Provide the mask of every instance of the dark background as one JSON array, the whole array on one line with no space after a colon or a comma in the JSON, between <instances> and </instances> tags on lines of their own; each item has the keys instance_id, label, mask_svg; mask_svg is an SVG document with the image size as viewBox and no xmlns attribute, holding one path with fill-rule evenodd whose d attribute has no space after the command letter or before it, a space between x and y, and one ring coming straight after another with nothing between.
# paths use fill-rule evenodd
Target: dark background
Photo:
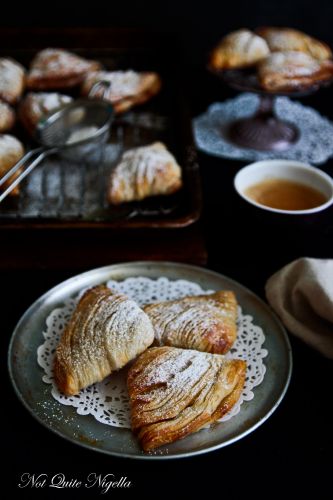
<instances>
[{"instance_id":1,"label":"dark background","mask_svg":"<svg viewBox=\"0 0 333 500\"><path fill-rule=\"evenodd\" d=\"M205 498L214 497L232 499L249 498L314 498L324 500L332 498L332 414L330 408L332 393L332 363L291 336L294 358L294 370L291 385L282 404L270 419L254 433L228 448L193 459L159 463L123 460L96 454L68 443L40 426L23 408L8 383L2 398L3 418L3 457L7 464L0 487L23 498L79 498L86 494L85 490L73 491L41 491L16 490L22 472L64 472L69 477L84 478L87 472L111 472L119 476L128 476L134 483L133 489L108 492L115 498L142 496L146 498L190 498L202 491ZM30 3L20 6L6 2L6 9L1 13L0 26L16 28L19 37L20 27L35 26L45 27L70 26L138 27L172 34L182 48L177 54L171 51L170 58L180 59L191 84L188 94L193 114L200 112L210 103L234 95L204 71L207 52L219 37L231 30L244 26L251 28L265 24L297 27L333 45L333 1L266 1L262 0L218 2L209 0L194 3L171 0L167 2L91 2L86 6L77 2L57 2L36 8ZM245 163L225 162L222 170L220 160L199 154L205 200L204 231L209 255L208 266L239 281L264 297L264 284L270 274L288 262L302 255L333 258L333 226L330 221L324 228L311 227L298 230L286 227L269 228L257 220L247 220L230 206L230 184L235 173ZM5 327L1 338L3 358L1 376L7 381L5 358L9 336L21 314L40 295L59 282L77 272L68 268L57 272L43 269L1 273L2 311ZM333 115L332 89L327 89L302 101L313 106L332 119ZM332 174L332 160L322 168ZM87 493L90 498L97 498L100 494L96 491Z\"/></svg>"},{"instance_id":2,"label":"dark background","mask_svg":"<svg viewBox=\"0 0 333 500\"><path fill-rule=\"evenodd\" d=\"M183 42L188 62L198 65L201 57L219 37L232 30L242 27L254 28L261 25L288 26L305 30L314 36L320 37L329 43L333 43L333 3L328 0L217 0L190 1L186 0L124 1L119 0L78 2L60 0L55 2L42 2L38 8L31 2L20 3L19 8L15 2L6 2L1 14L0 26L71 26L138 27L148 28L153 30L172 32L180 36Z\"/></svg>"}]
</instances>

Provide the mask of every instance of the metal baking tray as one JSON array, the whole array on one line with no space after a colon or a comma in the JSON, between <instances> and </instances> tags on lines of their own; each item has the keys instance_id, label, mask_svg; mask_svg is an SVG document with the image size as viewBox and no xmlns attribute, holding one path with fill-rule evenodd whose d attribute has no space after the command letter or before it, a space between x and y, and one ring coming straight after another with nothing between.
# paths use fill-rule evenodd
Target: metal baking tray
<instances>
[{"instance_id":1,"label":"metal baking tray","mask_svg":"<svg viewBox=\"0 0 333 500\"><path fill-rule=\"evenodd\" d=\"M152 71L157 71L161 76L163 84L160 94L144 105L134 108L125 114L116 116L111 128L110 138L103 155L104 159L96 167L85 163L75 164L56 156L46 160L29 175L20 185L20 194L15 197L8 197L0 206L0 225L7 228L96 228L101 227L134 228L171 228L188 226L198 220L201 210L201 189L198 163L192 135L191 122L182 90L180 75L161 59L151 46L140 50L122 49L69 49L87 58L100 60L107 69L130 69ZM124 150L153 142L160 141L164 142L175 156L182 169L184 187L174 195L150 198L139 202L125 204L115 207L108 205L106 194L109 176ZM1 49L0 56L10 56L27 66L38 49L14 50ZM12 133L25 143L27 150L36 146L19 124ZM79 89L62 91L75 97L79 97Z\"/></svg>"}]
</instances>

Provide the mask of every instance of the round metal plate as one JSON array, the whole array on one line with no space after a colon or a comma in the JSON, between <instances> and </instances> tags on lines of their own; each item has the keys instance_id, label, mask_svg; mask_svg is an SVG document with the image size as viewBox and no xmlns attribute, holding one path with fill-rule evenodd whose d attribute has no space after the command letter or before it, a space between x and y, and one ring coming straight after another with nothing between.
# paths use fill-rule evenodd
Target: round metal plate
<instances>
[{"instance_id":1,"label":"round metal plate","mask_svg":"<svg viewBox=\"0 0 333 500\"><path fill-rule=\"evenodd\" d=\"M287 389L291 375L292 363L291 348L284 328L265 303L249 290L229 278L208 270L193 266L168 262L136 262L103 267L78 275L58 285L39 298L25 313L14 330L9 349L9 371L13 385L18 396L30 413L41 423L57 434L75 443L90 449L117 456L146 459L161 459L186 457L211 451L233 443L253 431L271 415L281 401ZM51 386L46 384L42 380L43 371L37 363L37 348L43 341L42 332L45 328L45 320L53 309L62 305L68 298L77 294L82 288L105 282L110 279L121 280L136 276L145 276L151 278L165 276L170 279L184 279L193 281L207 289L229 289L234 291L244 312L253 316L255 323L263 328L266 338L264 346L269 353L265 360L267 369L263 382L255 388L253 400L242 404L240 413L226 422L217 424L160 449L150 455L141 451L137 440L130 430L103 425L90 416L78 415L73 407L62 405L54 400L51 394Z\"/></svg>"}]
</instances>

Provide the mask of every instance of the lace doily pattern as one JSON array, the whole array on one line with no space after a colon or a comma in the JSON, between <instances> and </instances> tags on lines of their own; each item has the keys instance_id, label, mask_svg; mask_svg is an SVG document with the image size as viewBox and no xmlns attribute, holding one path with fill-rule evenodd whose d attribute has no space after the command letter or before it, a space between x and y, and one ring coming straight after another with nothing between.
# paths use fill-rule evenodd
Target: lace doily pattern
<instances>
[{"instance_id":1,"label":"lace doily pattern","mask_svg":"<svg viewBox=\"0 0 333 500\"><path fill-rule=\"evenodd\" d=\"M58 391L53 379L53 361L56 347L69 320L82 291L78 297L68 300L63 306L52 311L46 320L46 328L43 333L44 341L37 351L38 364L44 369L43 382L52 385L51 394L58 402L75 407L78 414L83 415L91 415L103 424L119 427L130 428L130 413L129 400L126 385L126 368L83 390L78 395L69 397L62 394ZM221 421L227 420L238 413L243 402L251 400L254 396L253 388L262 382L266 369L263 359L268 353L263 347L265 339L262 329L254 324L251 316L245 315L239 306L238 315L238 334L236 342L227 356L246 360L248 365L246 381L242 395L238 402L227 415L223 417ZM172 281L164 277L155 280L144 277L135 277L119 282L111 280L106 283L109 288L124 293L140 305L167 300L172 300L190 295L197 295L211 292L202 289L198 284L184 280L178 280Z\"/></svg>"},{"instance_id":2,"label":"lace doily pattern","mask_svg":"<svg viewBox=\"0 0 333 500\"><path fill-rule=\"evenodd\" d=\"M229 124L235 120L252 116L257 110L259 103L259 99L257 95L249 93L244 93L237 97L221 103L213 103L206 112L193 120L195 139L198 148L206 153L226 158L250 161L256 161L276 158L294 160L316 164L323 164L333 153L333 123L321 115L314 109L293 101L286 97L277 97L275 107L276 115L280 118L296 125L300 131L300 136L298 141L286 151L272 152L263 152L250 149L243 149L231 143L224 137L222 132Z\"/></svg>"}]
</instances>

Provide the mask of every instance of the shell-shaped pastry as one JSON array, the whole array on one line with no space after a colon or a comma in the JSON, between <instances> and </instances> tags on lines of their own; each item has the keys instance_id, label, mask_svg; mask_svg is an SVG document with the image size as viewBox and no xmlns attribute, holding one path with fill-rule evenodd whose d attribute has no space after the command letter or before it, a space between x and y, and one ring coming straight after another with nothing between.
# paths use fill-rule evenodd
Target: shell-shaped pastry
<instances>
[{"instance_id":1,"label":"shell-shaped pastry","mask_svg":"<svg viewBox=\"0 0 333 500\"><path fill-rule=\"evenodd\" d=\"M15 113L12 107L5 102L0 101L0 133L6 132L10 130L14 125L16 117L15 118Z\"/></svg>"},{"instance_id":2,"label":"shell-shaped pastry","mask_svg":"<svg viewBox=\"0 0 333 500\"><path fill-rule=\"evenodd\" d=\"M44 117L50 113L64 106L72 101L72 97L56 92L29 92L22 101L19 108L19 118L29 133L33 134L37 124Z\"/></svg>"},{"instance_id":3,"label":"shell-shaped pastry","mask_svg":"<svg viewBox=\"0 0 333 500\"><path fill-rule=\"evenodd\" d=\"M246 369L246 363L241 360L228 359L220 355L180 349L166 346L164 347L150 348L141 355L130 369L128 375L128 388L131 405L131 422L132 430L137 434L143 448L147 451L182 438L219 419L232 408L239 398L244 385Z\"/></svg>"},{"instance_id":4,"label":"shell-shaped pastry","mask_svg":"<svg viewBox=\"0 0 333 500\"><path fill-rule=\"evenodd\" d=\"M333 62L329 60L321 61L315 59L310 55L306 53L297 51L292 51L288 52L274 52L265 60L258 65L258 76L261 86L266 89L272 91L284 91L301 89L324 82L333 78Z\"/></svg>"},{"instance_id":5,"label":"shell-shaped pastry","mask_svg":"<svg viewBox=\"0 0 333 500\"><path fill-rule=\"evenodd\" d=\"M8 134L3 134L5 135L0 135L0 178L13 166L23 157L24 153L24 148L21 142L15 137ZM4 189L22 172L19 169L15 174L10 177L4 184L1 188ZM10 193L10 195L14 196L19 194L19 184Z\"/></svg>"},{"instance_id":6,"label":"shell-shaped pastry","mask_svg":"<svg viewBox=\"0 0 333 500\"><path fill-rule=\"evenodd\" d=\"M246 29L241 29L230 33L223 38L210 54L210 66L214 69L219 70L251 66L267 56L270 52L266 41L261 37Z\"/></svg>"},{"instance_id":7,"label":"shell-shaped pastry","mask_svg":"<svg viewBox=\"0 0 333 500\"><path fill-rule=\"evenodd\" d=\"M144 103L159 92L161 85L161 81L159 75L153 72L138 72L131 70L126 71L112 71L108 72L104 71L89 72L83 83L81 91L84 96L88 96L90 92L97 83L102 82L109 82L109 88L101 87L96 89L95 97L100 97L112 103L116 113L121 113L131 108L132 106Z\"/></svg>"},{"instance_id":8,"label":"shell-shaped pastry","mask_svg":"<svg viewBox=\"0 0 333 500\"><path fill-rule=\"evenodd\" d=\"M319 60L324 60L332 57L332 52L328 45L300 31L290 28L268 27L257 28L256 32L265 39L268 44L270 50L274 52L299 51L306 53Z\"/></svg>"},{"instance_id":9,"label":"shell-shaped pastry","mask_svg":"<svg viewBox=\"0 0 333 500\"><path fill-rule=\"evenodd\" d=\"M162 195L167 195L175 192L180 189L182 185L181 174L181 169L173 156L162 143L157 142L148 146L140 147L129 150L124 153L119 163L112 172L110 180L108 197L111 204L118 204L131 201L137 201L151 196Z\"/></svg>"},{"instance_id":10,"label":"shell-shaped pastry","mask_svg":"<svg viewBox=\"0 0 333 500\"><path fill-rule=\"evenodd\" d=\"M237 317L237 302L234 293L230 291L219 291L211 294L187 297L176 300L147 305L144 310L152 321L155 333L155 342L159 345L165 345L222 354L228 351L236 339L237 331L236 321Z\"/></svg>"},{"instance_id":11,"label":"shell-shaped pastry","mask_svg":"<svg viewBox=\"0 0 333 500\"><path fill-rule=\"evenodd\" d=\"M31 89L45 90L50 89L69 88L81 83L88 72L99 70L101 66L100 62L88 60L66 50L54 48L47 48L37 53L32 62L27 77L27 87Z\"/></svg>"},{"instance_id":12,"label":"shell-shaped pastry","mask_svg":"<svg viewBox=\"0 0 333 500\"><path fill-rule=\"evenodd\" d=\"M54 370L55 381L60 391L68 395L75 395L82 389L96 382L101 381L112 372L121 368L152 344L154 337L153 328L149 319L136 303L125 295L113 292L105 286L101 285L87 290L80 300L63 334L56 351Z\"/></svg>"},{"instance_id":13,"label":"shell-shaped pastry","mask_svg":"<svg viewBox=\"0 0 333 500\"><path fill-rule=\"evenodd\" d=\"M25 84L25 70L23 66L16 61L12 59L8 58L0 58L0 99L4 100L10 104L14 104L18 101L22 94L24 90Z\"/></svg>"}]
</instances>

